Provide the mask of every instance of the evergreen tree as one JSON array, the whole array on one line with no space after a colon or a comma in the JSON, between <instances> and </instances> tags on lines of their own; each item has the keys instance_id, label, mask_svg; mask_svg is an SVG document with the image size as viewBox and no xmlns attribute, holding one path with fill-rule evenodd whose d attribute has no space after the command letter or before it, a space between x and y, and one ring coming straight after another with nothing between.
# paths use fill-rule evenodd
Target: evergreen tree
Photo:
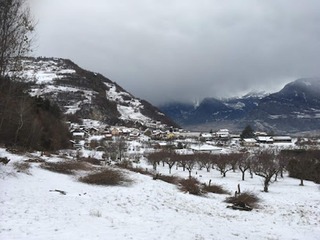
<instances>
[{"instance_id":1,"label":"evergreen tree","mask_svg":"<svg viewBox=\"0 0 320 240\"><path fill-rule=\"evenodd\" d=\"M247 125L243 131L242 132L240 136L242 139L247 138L252 138L256 135L254 135L254 131L250 125Z\"/></svg>"}]
</instances>

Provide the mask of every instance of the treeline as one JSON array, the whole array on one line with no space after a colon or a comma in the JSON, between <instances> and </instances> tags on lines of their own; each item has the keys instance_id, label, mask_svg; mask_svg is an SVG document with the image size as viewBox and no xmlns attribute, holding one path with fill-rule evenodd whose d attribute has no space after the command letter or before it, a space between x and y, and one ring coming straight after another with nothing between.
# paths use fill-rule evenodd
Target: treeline
<instances>
[{"instance_id":1,"label":"treeline","mask_svg":"<svg viewBox=\"0 0 320 240\"><path fill-rule=\"evenodd\" d=\"M226 177L227 172L239 170L242 174L242 180L245 180L245 173L249 171L251 178L254 174L263 178L264 190L267 193L269 186L272 182L277 181L278 176L283 178L283 174L286 170L291 177L300 179L300 185L304 185L303 180L309 180L320 184L320 150L283 150L279 152L270 149L258 150L252 153L246 152L223 154L195 153L196 154L178 154L173 150L168 150L164 149L159 151L151 153L146 156L150 164L153 165L154 170L157 170L157 166L162 163L163 166L167 165L169 169L169 174L171 174L171 170L175 165L177 170L181 166L184 172L186 169L189 173L189 177L191 177L192 172L205 168L209 173L211 169L215 169L219 171L222 177Z\"/></svg>"},{"instance_id":2,"label":"treeline","mask_svg":"<svg viewBox=\"0 0 320 240\"><path fill-rule=\"evenodd\" d=\"M299 149L297 150L283 150L282 153L287 160L287 164L286 165L289 172L289 176L295 178L297 178L301 180L301 185L303 185L303 180L308 180L313 181L317 183L320 183L320 150L313 150L311 149L307 150L303 149Z\"/></svg>"},{"instance_id":3,"label":"treeline","mask_svg":"<svg viewBox=\"0 0 320 240\"><path fill-rule=\"evenodd\" d=\"M0 143L8 147L20 147L29 150L55 150L69 147L71 136L67 127L63 121L63 115L57 105L53 104L48 100L37 97L32 97L26 93L26 84L19 82L12 81L8 78L0 77Z\"/></svg>"}]
</instances>

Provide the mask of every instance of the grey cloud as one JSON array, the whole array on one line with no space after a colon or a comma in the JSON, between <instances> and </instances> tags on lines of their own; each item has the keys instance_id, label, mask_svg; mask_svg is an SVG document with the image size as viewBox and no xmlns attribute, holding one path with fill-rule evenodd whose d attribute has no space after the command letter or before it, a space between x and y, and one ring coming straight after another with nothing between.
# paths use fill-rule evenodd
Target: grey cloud
<instances>
[{"instance_id":1,"label":"grey cloud","mask_svg":"<svg viewBox=\"0 0 320 240\"><path fill-rule=\"evenodd\" d=\"M184 101L191 101L205 97L229 97L236 94L243 94L253 89L272 91L278 90L286 83L300 77L319 76L320 44L320 2L315 0L304 1L296 0L271 1L255 0L238 1L198 0L167 0L163 1L151 0L96 0L92 1L82 0L41 0L30 0L31 6L38 21L38 39L36 54L40 55L70 58L84 68L102 73L136 96L156 104L171 100Z\"/></svg>"}]
</instances>

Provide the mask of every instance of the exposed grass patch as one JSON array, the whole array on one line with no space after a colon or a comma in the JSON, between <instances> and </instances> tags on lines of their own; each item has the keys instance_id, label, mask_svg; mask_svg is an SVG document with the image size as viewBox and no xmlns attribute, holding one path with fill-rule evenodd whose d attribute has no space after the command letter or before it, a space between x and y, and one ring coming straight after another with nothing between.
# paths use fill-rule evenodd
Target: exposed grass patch
<instances>
[{"instance_id":1,"label":"exposed grass patch","mask_svg":"<svg viewBox=\"0 0 320 240\"><path fill-rule=\"evenodd\" d=\"M41 164L41 166L42 168L47 170L64 174L74 174L76 170L77 171L87 171L92 170L92 166L91 166L84 162L74 161L66 161L62 162L48 162Z\"/></svg>"},{"instance_id":2,"label":"exposed grass patch","mask_svg":"<svg viewBox=\"0 0 320 240\"><path fill-rule=\"evenodd\" d=\"M159 174L155 174L154 176L153 174L153 179L156 180L158 179L168 183L178 185L181 180L182 182L182 179L176 176L171 176Z\"/></svg>"},{"instance_id":3,"label":"exposed grass patch","mask_svg":"<svg viewBox=\"0 0 320 240\"><path fill-rule=\"evenodd\" d=\"M96 165L101 165L101 161L95 158L89 157L87 158L80 158L79 161L84 162L91 163L89 164Z\"/></svg>"},{"instance_id":4,"label":"exposed grass patch","mask_svg":"<svg viewBox=\"0 0 320 240\"><path fill-rule=\"evenodd\" d=\"M225 202L230 203L236 205L243 203L251 207L252 208L258 208L258 203L261 201L259 197L255 194L251 192L244 192L240 194L239 194L236 196L232 197L228 197L225 201Z\"/></svg>"},{"instance_id":5,"label":"exposed grass patch","mask_svg":"<svg viewBox=\"0 0 320 240\"><path fill-rule=\"evenodd\" d=\"M211 184L210 186L205 184L202 187L203 192L208 192L218 194L231 194L226 190L220 185Z\"/></svg>"},{"instance_id":6,"label":"exposed grass patch","mask_svg":"<svg viewBox=\"0 0 320 240\"><path fill-rule=\"evenodd\" d=\"M127 169L134 172L139 173L144 175L153 176L153 173L144 168L140 167L133 167L129 168L125 168Z\"/></svg>"},{"instance_id":7,"label":"exposed grass patch","mask_svg":"<svg viewBox=\"0 0 320 240\"><path fill-rule=\"evenodd\" d=\"M89 174L86 176L79 178L79 181L84 183L98 185L108 185L110 186L121 185L125 183L129 183L133 181L126 176L120 171L115 169L111 169L107 168L102 170L101 171Z\"/></svg>"},{"instance_id":8,"label":"exposed grass patch","mask_svg":"<svg viewBox=\"0 0 320 240\"><path fill-rule=\"evenodd\" d=\"M115 165L121 168L126 169L130 171L131 171L145 175L151 176L155 176L154 175L152 172L148 171L148 169L140 167L133 167L133 166L132 162L128 161L129 160L125 160L119 163L116 163Z\"/></svg>"},{"instance_id":9,"label":"exposed grass patch","mask_svg":"<svg viewBox=\"0 0 320 240\"><path fill-rule=\"evenodd\" d=\"M30 171L31 165L29 163L25 162L14 162L13 165L14 169L18 172L21 172L29 175L31 174Z\"/></svg>"},{"instance_id":10,"label":"exposed grass patch","mask_svg":"<svg viewBox=\"0 0 320 240\"><path fill-rule=\"evenodd\" d=\"M202 195L201 186L200 188L200 183L197 179L193 178L189 178L187 179L181 179L179 182L179 189L182 191L187 192L194 195Z\"/></svg>"},{"instance_id":11,"label":"exposed grass patch","mask_svg":"<svg viewBox=\"0 0 320 240\"><path fill-rule=\"evenodd\" d=\"M133 167L133 165L131 161L127 160L123 160L120 162L115 164L116 166L127 169L131 170Z\"/></svg>"},{"instance_id":12,"label":"exposed grass patch","mask_svg":"<svg viewBox=\"0 0 320 240\"><path fill-rule=\"evenodd\" d=\"M46 161L40 158L31 158L29 159L24 161L24 162L29 163L43 163Z\"/></svg>"},{"instance_id":13,"label":"exposed grass patch","mask_svg":"<svg viewBox=\"0 0 320 240\"><path fill-rule=\"evenodd\" d=\"M90 210L90 216L98 217L102 217L102 213L98 210Z\"/></svg>"}]
</instances>

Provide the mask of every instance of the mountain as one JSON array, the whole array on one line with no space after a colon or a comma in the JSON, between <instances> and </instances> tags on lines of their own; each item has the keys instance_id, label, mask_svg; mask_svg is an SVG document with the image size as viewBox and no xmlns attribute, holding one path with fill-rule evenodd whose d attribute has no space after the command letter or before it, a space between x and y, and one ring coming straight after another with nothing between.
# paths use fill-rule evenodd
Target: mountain
<instances>
[{"instance_id":1,"label":"mountain","mask_svg":"<svg viewBox=\"0 0 320 240\"><path fill-rule=\"evenodd\" d=\"M192 105L171 103L158 107L166 114L185 128L190 129L205 130L226 127L236 131L241 131L249 123L257 130L269 131L281 133L292 133L316 131L320 129L320 78L302 78L288 84L280 91L272 94L265 94L264 92L256 93L252 92L242 97L226 99L205 98L197 107L192 107Z\"/></svg>"},{"instance_id":2,"label":"mountain","mask_svg":"<svg viewBox=\"0 0 320 240\"><path fill-rule=\"evenodd\" d=\"M146 101L135 97L116 83L105 77L100 74L88 71L81 68L71 61L66 59L56 58L24 58L21 63L23 71L14 73L15 77L19 78L30 83L30 94L33 96L40 96L48 99L56 103L64 113L75 115L83 119L90 119L97 120L112 125L136 126L137 127L142 126L147 127L162 124L166 126L171 126L178 127L175 123L164 115L161 111Z\"/></svg>"},{"instance_id":3,"label":"mountain","mask_svg":"<svg viewBox=\"0 0 320 240\"><path fill-rule=\"evenodd\" d=\"M276 93L271 94L260 101L258 107L253 110L247 117L247 119L261 124L266 128L272 128L289 132L301 132L319 130L320 128L320 78L302 78L304 79L299 79L286 85L283 89Z\"/></svg>"},{"instance_id":4,"label":"mountain","mask_svg":"<svg viewBox=\"0 0 320 240\"><path fill-rule=\"evenodd\" d=\"M234 123L243 118L252 110L257 107L260 97L256 96L249 95L242 98L233 98L222 100L214 98L205 98L197 107L191 104L179 103L169 103L158 107L163 111L163 112L175 121L182 126L191 130L200 128L203 126L215 124L215 126L220 125L224 127L227 122Z\"/></svg>"}]
</instances>

